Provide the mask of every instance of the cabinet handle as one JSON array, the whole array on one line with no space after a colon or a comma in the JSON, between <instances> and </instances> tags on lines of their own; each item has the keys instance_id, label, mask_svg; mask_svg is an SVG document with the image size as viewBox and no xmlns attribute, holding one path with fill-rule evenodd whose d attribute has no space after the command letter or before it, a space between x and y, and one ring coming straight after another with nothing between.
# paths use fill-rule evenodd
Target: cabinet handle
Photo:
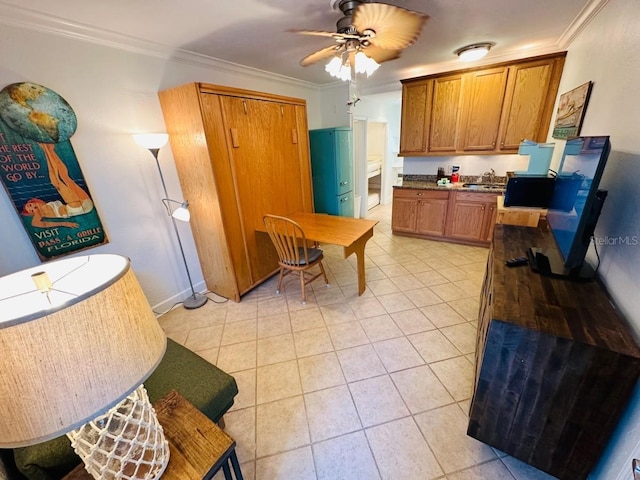
<instances>
[{"instance_id":1,"label":"cabinet handle","mask_svg":"<svg viewBox=\"0 0 640 480\"><path fill-rule=\"evenodd\" d=\"M343 186L348 184L348 181L344 181L339 183L341 184L339 185Z\"/></svg>"},{"instance_id":2,"label":"cabinet handle","mask_svg":"<svg viewBox=\"0 0 640 480\"><path fill-rule=\"evenodd\" d=\"M346 201L349 200L349 197L343 197L345 198L341 198L340 201L341 203Z\"/></svg>"},{"instance_id":3,"label":"cabinet handle","mask_svg":"<svg viewBox=\"0 0 640 480\"><path fill-rule=\"evenodd\" d=\"M423 193L418 193L415 195L419 196L423 196Z\"/></svg>"},{"instance_id":4,"label":"cabinet handle","mask_svg":"<svg viewBox=\"0 0 640 480\"><path fill-rule=\"evenodd\" d=\"M244 113L245 115L249 113L248 112L246 100L243 100L243 107Z\"/></svg>"},{"instance_id":5,"label":"cabinet handle","mask_svg":"<svg viewBox=\"0 0 640 480\"><path fill-rule=\"evenodd\" d=\"M298 142L298 133L296 129L292 129L292 142L293 144L297 144Z\"/></svg>"},{"instance_id":6,"label":"cabinet handle","mask_svg":"<svg viewBox=\"0 0 640 480\"><path fill-rule=\"evenodd\" d=\"M238 130L235 128L231 128L230 131L231 135L232 145L234 148L239 148L240 144L239 146Z\"/></svg>"}]
</instances>

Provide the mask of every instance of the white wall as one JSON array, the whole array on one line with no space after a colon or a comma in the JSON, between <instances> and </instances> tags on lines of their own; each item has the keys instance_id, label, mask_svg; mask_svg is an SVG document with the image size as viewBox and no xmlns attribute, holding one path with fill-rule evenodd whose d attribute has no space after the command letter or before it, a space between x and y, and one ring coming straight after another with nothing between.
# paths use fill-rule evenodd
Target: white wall
<instances>
[{"instance_id":1,"label":"white wall","mask_svg":"<svg viewBox=\"0 0 640 480\"><path fill-rule=\"evenodd\" d=\"M640 239L640 190L637 183L640 178L640 96L636 93L640 82L640 61L636 53L640 47L640 30L637 23L640 18L640 3L636 0L612 0L570 45L559 91L563 93L590 80L595 82L580 135L611 135L612 150L600 185L609 192L596 230L596 238L607 239L630 238L629 243L606 244L600 247L601 265L599 272L621 314L629 321L636 333L640 333L640 244L633 244L633 238ZM592 479L632 479L631 460L634 456L640 459L640 391L638 388L630 406L599 465L592 473Z\"/></svg>"},{"instance_id":2,"label":"white wall","mask_svg":"<svg viewBox=\"0 0 640 480\"><path fill-rule=\"evenodd\" d=\"M477 176L494 168L496 175L505 176L507 171L511 171L526 170L528 166L529 156L516 155L488 155L478 156L474 155L456 156L444 157L446 156L430 157L404 157L404 174L409 174L436 175L438 167L444 167L446 172L446 167L454 165L459 165L461 175L466 175Z\"/></svg>"},{"instance_id":3,"label":"white wall","mask_svg":"<svg viewBox=\"0 0 640 480\"><path fill-rule=\"evenodd\" d=\"M341 81L337 81L327 86L322 88L321 93L322 100L318 109L320 113L322 125L309 128L319 128L342 127L351 125L351 118L347 104L349 100L349 86L348 82Z\"/></svg>"},{"instance_id":4,"label":"white wall","mask_svg":"<svg viewBox=\"0 0 640 480\"><path fill-rule=\"evenodd\" d=\"M118 253L131 258L133 267L151 304L162 310L185 296L189 286L171 224L160 201L163 196L155 162L148 151L136 145L131 137L132 133L165 131L157 94L159 90L194 81L225 85L307 99L309 128L322 127L320 95L316 89L303 83L266 75L254 71L184 60L166 60L155 54L141 54L4 24L0 30L0 89L13 82L27 81L41 84L55 91L69 102L78 117L78 128L71 141L111 243L81 253ZM0 191L0 276L38 264L38 258L6 193ZM205 288L191 232L187 224L180 224L180 230L192 276L197 290ZM171 151L168 145L160 151L160 160L171 198L182 199Z\"/></svg>"}]
</instances>

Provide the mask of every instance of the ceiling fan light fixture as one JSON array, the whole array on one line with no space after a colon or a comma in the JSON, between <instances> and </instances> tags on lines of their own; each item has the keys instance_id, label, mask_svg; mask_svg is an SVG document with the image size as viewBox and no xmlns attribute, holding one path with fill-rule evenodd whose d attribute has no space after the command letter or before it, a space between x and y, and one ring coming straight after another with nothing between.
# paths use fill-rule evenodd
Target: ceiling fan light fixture
<instances>
[{"instance_id":1,"label":"ceiling fan light fixture","mask_svg":"<svg viewBox=\"0 0 640 480\"><path fill-rule=\"evenodd\" d=\"M487 55L487 54L494 44L490 42L484 42L482 43L478 43L465 46L458 49L454 52L462 61L473 61L478 60L482 58Z\"/></svg>"},{"instance_id":2,"label":"ceiling fan light fixture","mask_svg":"<svg viewBox=\"0 0 640 480\"><path fill-rule=\"evenodd\" d=\"M360 51L355 56L355 67L356 73L366 73L368 77L378 69L380 65L372 58L368 57L364 52Z\"/></svg>"},{"instance_id":3,"label":"ceiling fan light fixture","mask_svg":"<svg viewBox=\"0 0 640 480\"><path fill-rule=\"evenodd\" d=\"M343 62L341 57L336 56L325 66L325 70L332 76L340 79L344 81L347 81L351 79L351 69L347 58L346 62Z\"/></svg>"}]
</instances>

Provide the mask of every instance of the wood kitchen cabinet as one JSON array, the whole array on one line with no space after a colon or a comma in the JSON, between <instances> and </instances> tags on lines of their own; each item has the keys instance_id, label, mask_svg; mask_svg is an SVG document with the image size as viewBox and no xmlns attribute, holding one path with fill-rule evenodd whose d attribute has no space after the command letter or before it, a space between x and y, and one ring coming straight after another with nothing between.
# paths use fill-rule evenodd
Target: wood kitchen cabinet
<instances>
[{"instance_id":1,"label":"wood kitchen cabinet","mask_svg":"<svg viewBox=\"0 0 640 480\"><path fill-rule=\"evenodd\" d=\"M411 188L394 188L393 195L392 218L392 232L400 234L435 239L449 239L456 242L478 245L488 245L490 241L496 214L496 199L498 194L486 192L457 191Z\"/></svg>"},{"instance_id":2,"label":"wood kitchen cabinet","mask_svg":"<svg viewBox=\"0 0 640 480\"><path fill-rule=\"evenodd\" d=\"M517 151L522 140L527 139L545 143L564 63L564 56L548 59L532 61L510 66L509 76L501 122L500 143L499 147L500 151Z\"/></svg>"},{"instance_id":3,"label":"wood kitchen cabinet","mask_svg":"<svg viewBox=\"0 0 640 480\"><path fill-rule=\"evenodd\" d=\"M406 153L417 153L424 152L426 148L428 131L428 116L427 109L431 102L433 83L432 79L423 81L417 81L403 88L402 101L403 106L401 120L401 127L400 150Z\"/></svg>"},{"instance_id":4,"label":"wood kitchen cabinet","mask_svg":"<svg viewBox=\"0 0 640 480\"><path fill-rule=\"evenodd\" d=\"M256 232L265 213L285 215L294 211L313 212L313 201L305 100L200 83L192 83L160 92L159 97L184 197L190 201L191 225L207 289L236 301L245 293L272 275L278 269L276 252L267 236Z\"/></svg>"},{"instance_id":5,"label":"wood kitchen cabinet","mask_svg":"<svg viewBox=\"0 0 640 480\"><path fill-rule=\"evenodd\" d=\"M446 237L473 242L486 243L490 242L495 222L497 194L485 193L463 192L451 192L449 203L450 210L447 218Z\"/></svg>"},{"instance_id":6,"label":"wood kitchen cabinet","mask_svg":"<svg viewBox=\"0 0 640 480\"><path fill-rule=\"evenodd\" d=\"M465 87L464 104L460 127L461 137L459 148L466 152L494 151L496 148L508 74L508 67L497 68L482 70L468 73L465 77Z\"/></svg>"},{"instance_id":7,"label":"wood kitchen cabinet","mask_svg":"<svg viewBox=\"0 0 640 480\"><path fill-rule=\"evenodd\" d=\"M392 230L406 233L433 236L443 236L444 232L449 198L449 192L419 189L394 189L392 223Z\"/></svg>"},{"instance_id":8,"label":"wood kitchen cabinet","mask_svg":"<svg viewBox=\"0 0 640 480\"><path fill-rule=\"evenodd\" d=\"M433 79L433 90L432 101L428 108L429 115L427 152L455 152L457 143L459 118L461 110L462 100L463 76L458 74Z\"/></svg>"},{"instance_id":9,"label":"wood kitchen cabinet","mask_svg":"<svg viewBox=\"0 0 640 480\"><path fill-rule=\"evenodd\" d=\"M566 52L516 61L411 79L403 80L403 93L400 156L417 156L516 153L522 139L545 142L562 72Z\"/></svg>"},{"instance_id":10,"label":"wood kitchen cabinet","mask_svg":"<svg viewBox=\"0 0 640 480\"><path fill-rule=\"evenodd\" d=\"M480 301L477 335L475 378L469 414L468 435L558 478L569 480L586 479L608 443L630 399L640 374L640 349L634 339L634 333L626 321L620 317L598 281L578 282L538 275L528 267L506 268L505 260L523 255L531 245L547 249L557 248L548 227L529 228L509 225L496 225Z\"/></svg>"}]
</instances>

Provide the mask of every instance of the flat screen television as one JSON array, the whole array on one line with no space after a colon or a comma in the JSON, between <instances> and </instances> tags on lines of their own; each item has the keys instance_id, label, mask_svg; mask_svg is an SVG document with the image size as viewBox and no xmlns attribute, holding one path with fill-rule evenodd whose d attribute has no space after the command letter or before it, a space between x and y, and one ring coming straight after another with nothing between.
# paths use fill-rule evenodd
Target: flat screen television
<instances>
[{"instance_id":1,"label":"flat screen television","mask_svg":"<svg viewBox=\"0 0 640 480\"><path fill-rule=\"evenodd\" d=\"M528 252L531 268L542 274L580 280L588 280L595 276L594 270L584 259L589 247L607 192L598 188L610 150L609 136L593 136L591 137L577 137L567 141L556 177L555 185L547 213L547 221L556 243L557 249L543 249L532 247Z\"/></svg>"}]
</instances>

